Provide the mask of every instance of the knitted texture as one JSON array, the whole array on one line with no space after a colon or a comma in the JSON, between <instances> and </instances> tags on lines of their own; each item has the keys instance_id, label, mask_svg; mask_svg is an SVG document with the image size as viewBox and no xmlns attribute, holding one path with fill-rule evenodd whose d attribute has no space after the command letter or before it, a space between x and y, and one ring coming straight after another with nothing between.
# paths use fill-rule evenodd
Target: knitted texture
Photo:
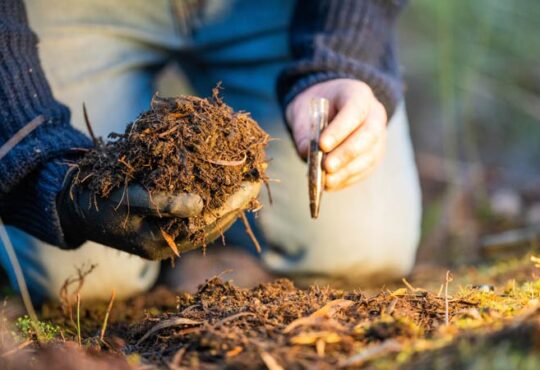
<instances>
[{"instance_id":1,"label":"knitted texture","mask_svg":"<svg viewBox=\"0 0 540 370\"><path fill-rule=\"evenodd\" d=\"M55 198L64 178L67 168L57 164L47 164L54 158L59 158L73 153L73 148L84 148L92 146L90 140L80 132L71 127L69 110L54 99L40 64L37 51L37 38L29 28L25 10L22 0L0 0L0 145L2 145L33 119L41 114L46 121L21 141L0 160L0 214L4 220L33 234L48 242L62 245L62 235L56 212ZM15 200L21 201L17 206Z\"/></svg>"},{"instance_id":2,"label":"knitted texture","mask_svg":"<svg viewBox=\"0 0 540 370\"><path fill-rule=\"evenodd\" d=\"M406 0L298 0L291 24L290 37L290 44L293 62L285 68L278 79L277 90L282 106L285 107L301 92L314 84L337 78L349 78L363 81L368 84L385 107L390 118L398 102L402 97L402 85L396 57L394 43L396 19Z\"/></svg>"}]
</instances>

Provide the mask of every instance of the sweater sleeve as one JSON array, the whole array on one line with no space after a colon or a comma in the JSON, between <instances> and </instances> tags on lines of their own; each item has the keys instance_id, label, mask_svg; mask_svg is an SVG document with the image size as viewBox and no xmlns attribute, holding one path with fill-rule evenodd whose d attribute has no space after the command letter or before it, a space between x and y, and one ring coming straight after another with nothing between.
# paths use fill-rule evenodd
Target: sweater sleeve
<instances>
[{"instance_id":1,"label":"sweater sleeve","mask_svg":"<svg viewBox=\"0 0 540 370\"><path fill-rule=\"evenodd\" d=\"M286 107L300 92L317 83L338 78L350 78L364 81L371 87L379 100L384 104L390 117L393 113L398 102L402 97L402 85L394 45L396 18L407 0L297 0L296 8L292 19L290 31L290 44L293 60L282 72L278 80L277 91L282 106Z\"/></svg>"},{"instance_id":2,"label":"sweater sleeve","mask_svg":"<svg viewBox=\"0 0 540 370\"><path fill-rule=\"evenodd\" d=\"M62 244L62 237L56 209L56 196L61 186L67 167L61 159L76 155L76 149L91 147L91 143L89 139L70 125L70 114L68 108L55 100L41 67L37 51L37 38L29 27L24 5L22 0L1 0L0 5L0 152L4 152L0 158L0 214L6 223L12 224L48 242L55 244ZM43 122L30 132L24 130L37 118ZM14 137L23 137L12 146Z\"/></svg>"}]
</instances>

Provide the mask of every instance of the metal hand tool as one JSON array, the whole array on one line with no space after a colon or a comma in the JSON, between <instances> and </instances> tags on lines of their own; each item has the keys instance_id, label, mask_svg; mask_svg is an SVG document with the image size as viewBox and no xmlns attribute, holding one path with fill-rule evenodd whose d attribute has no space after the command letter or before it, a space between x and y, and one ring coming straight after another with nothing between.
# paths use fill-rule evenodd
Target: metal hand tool
<instances>
[{"instance_id":1,"label":"metal hand tool","mask_svg":"<svg viewBox=\"0 0 540 370\"><path fill-rule=\"evenodd\" d=\"M314 98L311 103L311 136L309 148L308 161L309 172L308 177L309 193L311 217L314 219L318 218L322 193L324 189L324 180L325 172L322 167L323 153L320 148L319 142L321 133L328 124L328 109L329 103L327 99L323 98Z\"/></svg>"}]
</instances>

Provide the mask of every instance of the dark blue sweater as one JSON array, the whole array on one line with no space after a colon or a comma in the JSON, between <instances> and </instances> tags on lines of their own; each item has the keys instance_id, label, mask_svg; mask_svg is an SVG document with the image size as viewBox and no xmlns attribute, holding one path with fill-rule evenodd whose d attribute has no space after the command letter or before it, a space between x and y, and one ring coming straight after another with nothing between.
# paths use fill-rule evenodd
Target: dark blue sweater
<instances>
[{"instance_id":1,"label":"dark blue sweater","mask_svg":"<svg viewBox=\"0 0 540 370\"><path fill-rule=\"evenodd\" d=\"M66 248L77 246L66 245L60 225L55 201L68 168L67 161L79 157L81 148L91 147L90 140L70 125L70 113L66 107L54 99L38 58L36 37L29 27L22 0L0 0L0 215L5 223L14 225L49 243ZM313 84L336 78L352 78L362 80L369 84L391 114L402 94L402 90L394 48L395 19L405 0L298 0L291 25L290 38L293 60L280 76L277 86L278 95L284 107L299 93Z\"/></svg>"}]
</instances>

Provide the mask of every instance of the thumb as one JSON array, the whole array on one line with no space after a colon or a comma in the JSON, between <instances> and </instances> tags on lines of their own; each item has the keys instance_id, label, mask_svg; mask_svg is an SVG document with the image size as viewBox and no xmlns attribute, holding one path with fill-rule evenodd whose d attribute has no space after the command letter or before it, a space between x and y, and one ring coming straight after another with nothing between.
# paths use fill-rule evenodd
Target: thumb
<instances>
[{"instance_id":1,"label":"thumb","mask_svg":"<svg viewBox=\"0 0 540 370\"><path fill-rule=\"evenodd\" d=\"M126 188L116 189L109 197L109 201L117 203L116 207L128 207L132 212L137 213L158 216L185 218L196 216L202 212L203 202L200 196L196 194L186 193L182 193L173 195L162 192L150 193L139 184L133 184Z\"/></svg>"},{"instance_id":2,"label":"thumb","mask_svg":"<svg viewBox=\"0 0 540 370\"><path fill-rule=\"evenodd\" d=\"M231 212L245 209L252 200L256 198L260 191L261 187L261 182L252 182L244 181L241 185L240 189L230 196L222 206L216 210L209 212L205 212L204 216L205 224L211 224L216 220Z\"/></svg>"}]
</instances>

